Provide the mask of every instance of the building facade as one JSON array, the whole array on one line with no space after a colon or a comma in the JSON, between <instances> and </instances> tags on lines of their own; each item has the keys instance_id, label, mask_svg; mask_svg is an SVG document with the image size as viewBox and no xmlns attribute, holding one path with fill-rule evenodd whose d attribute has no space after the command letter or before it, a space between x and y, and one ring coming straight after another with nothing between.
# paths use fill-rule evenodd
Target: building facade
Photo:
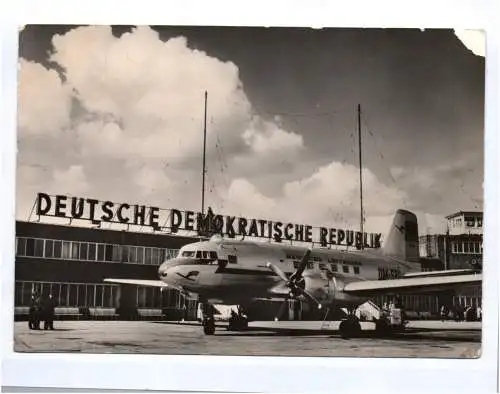
<instances>
[{"instance_id":1,"label":"building facade","mask_svg":"<svg viewBox=\"0 0 500 394\"><path fill-rule=\"evenodd\" d=\"M103 283L104 278L138 279L158 279L157 268L165 258L175 256L180 246L196 240L192 238L159 234L132 232L28 222L16 222L15 303L15 310L17 317L26 316L32 293L35 291L43 295L52 294L57 301L58 314L70 317L99 316L112 316L125 318L156 317L166 316L176 318L181 312L185 315L196 316L196 306L192 300L187 300L175 290L121 285Z\"/></svg>"},{"instance_id":2,"label":"building facade","mask_svg":"<svg viewBox=\"0 0 500 394\"><path fill-rule=\"evenodd\" d=\"M442 261L445 269L466 269L482 265L483 247L483 216L482 212L460 212L447 216L448 221L447 226L448 230L446 234L432 234L424 235L419 237L419 246L420 256L425 259L437 259Z\"/></svg>"},{"instance_id":3,"label":"building facade","mask_svg":"<svg viewBox=\"0 0 500 394\"><path fill-rule=\"evenodd\" d=\"M428 266L430 261L436 261L440 262L444 270L466 269L481 268L483 261L483 213L474 211L460 211L446 217L447 221L447 230L446 234L432 234L424 235L419 237L419 248L422 266L422 271L431 270ZM441 295L439 303L450 303L476 307L481 306L481 297L482 295L481 286L465 289L454 296L445 296ZM446 299L446 302L441 299Z\"/></svg>"}]
</instances>

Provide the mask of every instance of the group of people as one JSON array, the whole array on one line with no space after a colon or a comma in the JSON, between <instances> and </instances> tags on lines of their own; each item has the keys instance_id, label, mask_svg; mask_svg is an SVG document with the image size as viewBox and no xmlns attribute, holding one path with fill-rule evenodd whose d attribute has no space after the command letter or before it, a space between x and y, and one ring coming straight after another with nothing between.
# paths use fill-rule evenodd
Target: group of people
<instances>
[{"instance_id":1,"label":"group of people","mask_svg":"<svg viewBox=\"0 0 500 394\"><path fill-rule=\"evenodd\" d=\"M482 317L481 314L481 307L474 308L473 306L466 306L459 304L452 307L451 310L453 318L456 322L463 321L480 321ZM443 321L448 320L450 314L450 310L446 305L442 305L440 310L441 320Z\"/></svg>"},{"instance_id":2,"label":"group of people","mask_svg":"<svg viewBox=\"0 0 500 394\"><path fill-rule=\"evenodd\" d=\"M29 328L32 330L40 330L40 326L42 321L44 322L44 330L53 330L54 328L53 323L54 319L56 302L52 294L48 294L48 296L41 296L37 293L35 291L32 295L30 304L29 313Z\"/></svg>"}]
</instances>

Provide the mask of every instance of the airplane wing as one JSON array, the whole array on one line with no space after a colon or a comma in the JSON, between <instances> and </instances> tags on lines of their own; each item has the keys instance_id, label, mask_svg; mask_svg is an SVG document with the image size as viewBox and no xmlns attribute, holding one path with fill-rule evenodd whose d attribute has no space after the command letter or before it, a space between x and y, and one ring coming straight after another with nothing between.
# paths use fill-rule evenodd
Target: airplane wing
<instances>
[{"instance_id":1,"label":"airplane wing","mask_svg":"<svg viewBox=\"0 0 500 394\"><path fill-rule=\"evenodd\" d=\"M123 284L140 286L147 287L158 287L162 289L166 289L169 288L177 290L182 293L186 295L191 296L191 294L181 287L171 285L159 280L152 280L130 279L123 279L105 278L103 281L107 283Z\"/></svg>"},{"instance_id":2,"label":"airplane wing","mask_svg":"<svg viewBox=\"0 0 500 394\"><path fill-rule=\"evenodd\" d=\"M456 290L473 285L479 285L482 281L482 274L474 274L470 275L461 275L433 277L418 277L384 280L362 281L353 282L346 284L343 290L345 293L358 296L396 295L403 294L429 294L442 291Z\"/></svg>"},{"instance_id":3,"label":"airplane wing","mask_svg":"<svg viewBox=\"0 0 500 394\"><path fill-rule=\"evenodd\" d=\"M107 278L103 281L109 283L124 284L135 285L139 286L152 287L161 287L163 288L170 287L165 283L159 280L147 280L125 279L119 279Z\"/></svg>"},{"instance_id":4,"label":"airplane wing","mask_svg":"<svg viewBox=\"0 0 500 394\"><path fill-rule=\"evenodd\" d=\"M429 271L425 272L418 272L408 273L403 276L404 278L417 277L423 277L446 276L450 276L459 275L472 274L480 272L479 270L475 269L456 269L452 270Z\"/></svg>"}]
</instances>

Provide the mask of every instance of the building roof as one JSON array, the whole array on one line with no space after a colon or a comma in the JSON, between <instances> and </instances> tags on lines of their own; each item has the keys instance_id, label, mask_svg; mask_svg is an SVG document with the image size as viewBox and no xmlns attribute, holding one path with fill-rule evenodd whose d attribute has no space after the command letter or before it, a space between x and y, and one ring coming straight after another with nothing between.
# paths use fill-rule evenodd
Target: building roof
<instances>
[{"instance_id":1,"label":"building roof","mask_svg":"<svg viewBox=\"0 0 500 394\"><path fill-rule=\"evenodd\" d=\"M186 244L200 241L201 237L192 237L162 232L147 232L102 228L86 227L74 225L34 222L16 221L16 236L25 237L53 239L69 241L77 241L118 244L126 243L131 245L155 247L162 247L179 248Z\"/></svg>"},{"instance_id":2,"label":"building roof","mask_svg":"<svg viewBox=\"0 0 500 394\"><path fill-rule=\"evenodd\" d=\"M465 215L480 216L482 217L483 216L483 212L481 211L459 211L457 212L446 216L446 219L450 219L456 217Z\"/></svg>"}]
</instances>

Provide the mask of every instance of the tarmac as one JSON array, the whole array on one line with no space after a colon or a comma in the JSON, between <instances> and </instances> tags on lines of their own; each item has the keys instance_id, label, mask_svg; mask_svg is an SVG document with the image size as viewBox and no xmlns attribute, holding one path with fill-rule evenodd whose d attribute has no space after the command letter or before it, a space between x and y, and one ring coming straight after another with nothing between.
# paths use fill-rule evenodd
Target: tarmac
<instances>
[{"instance_id":1,"label":"tarmac","mask_svg":"<svg viewBox=\"0 0 500 394\"><path fill-rule=\"evenodd\" d=\"M67 352L113 354L223 355L246 356L307 356L352 357L411 357L440 358L475 358L480 356L481 342L481 322L459 322L417 321L409 323L406 331L384 339L374 334L374 324L367 322L362 323L363 332L360 338L342 339L338 332L339 322L308 322L303 321L265 322L251 322L246 332L229 332L225 323L219 322L214 336L204 336L200 323L193 322L137 321L54 321L55 331L29 330L27 322L14 322L14 352L48 352L52 353Z\"/></svg>"}]
</instances>

